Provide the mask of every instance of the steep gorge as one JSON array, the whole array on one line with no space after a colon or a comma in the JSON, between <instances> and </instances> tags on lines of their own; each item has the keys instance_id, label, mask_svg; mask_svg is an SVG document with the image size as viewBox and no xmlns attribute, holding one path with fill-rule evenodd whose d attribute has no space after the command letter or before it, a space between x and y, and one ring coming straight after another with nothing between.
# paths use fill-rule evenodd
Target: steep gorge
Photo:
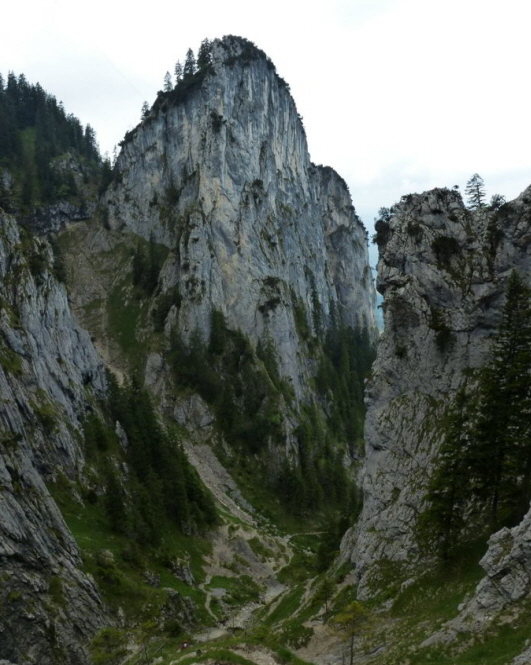
<instances>
[{"instance_id":1,"label":"steep gorge","mask_svg":"<svg viewBox=\"0 0 531 665\"><path fill-rule=\"evenodd\" d=\"M353 207L346 184L332 169L311 164L304 129L288 87L265 55L245 39L230 37L212 42L208 64L159 95L138 126L127 134L107 186L89 219L81 222L68 205L40 210L38 231L61 231L54 250L0 212L1 343L0 348L1 437L0 478L0 657L15 663L87 663L90 638L95 660L118 663L125 655L168 663L195 658L207 661L297 662L293 653L317 663L340 662L355 654L355 662L388 665L439 663L526 663L531 575L530 520L498 530L446 571L418 539L418 525L445 433L444 421L459 389L465 385L473 396L475 371L484 365L502 316L509 276L515 268L529 286L531 189L511 202L469 211L457 191L442 189L406 196L377 222L378 288L384 296L385 328L365 391L367 414L363 441L363 383L376 337L373 287L367 253L367 234ZM343 538L340 556L333 564L338 527L345 529L345 510L359 509L351 483L359 475L363 491L362 513ZM207 522L203 485L216 500L218 523ZM371 617L349 633L348 609ZM167 481L170 449L181 484ZM202 646L192 645L179 654L179 643L192 635ZM204 485L184 462L184 450Z\"/></svg>"},{"instance_id":2,"label":"steep gorge","mask_svg":"<svg viewBox=\"0 0 531 665\"><path fill-rule=\"evenodd\" d=\"M367 234L356 214L344 181L330 168L311 164L306 146L306 135L286 84L278 77L271 62L247 40L228 38L212 43L211 65L169 93L160 93L147 118L125 138L112 181L96 207L93 219L65 224L59 242L66 270L44 239L20 239L13 218L2 218L6 240L2 249L4 287L2 368L5 417L2 420L2 593L10 612L2 615L0 655L14 662L86 662L88 639L102 626L119 625L116 633L102 631L100 645L149 619L156 630L187 629L231 612L231 604L283 587L275 580L280 568L310 552L301 545L295 547L263 516L261 501L269 501L268 510L277 511L281 491L289 507L291 482L298 492L298 522L313 506L336 513L349 490L360 453L364 360L360 352L375 340L374 291L367 256ZM163 548L128 542L128 535L110 528L123 498L148 497L134 479L137 433L116 422L104 362L134 396L135 386L146 384L156 401L171 440L169 444L154 428L152 437L163 444L183 446L216 497L224 524L211 535L230 542L222 564L199 583L193 576L205 576L205 553L211 546L199 534L168 536L166 516L160 516ZM57 231L57 223L50 208L50 229L43 209L39 231ZM197 485L184 465L189 491L197 499ZM258 571L265 581L256 586L244 580ZM333 380L339 371L343 382L338 402ZM140 502L125 517L136 521L143 508ZM70 302L57 278L67 277ZM159 480L143 479L157 495ZM91 337L77 326L70 304ZM293 562L294 576L308 575ZM284 629L311 633L299 624ZM244 470L245 499L238 486Z\"/></svg>"}]
</instances>

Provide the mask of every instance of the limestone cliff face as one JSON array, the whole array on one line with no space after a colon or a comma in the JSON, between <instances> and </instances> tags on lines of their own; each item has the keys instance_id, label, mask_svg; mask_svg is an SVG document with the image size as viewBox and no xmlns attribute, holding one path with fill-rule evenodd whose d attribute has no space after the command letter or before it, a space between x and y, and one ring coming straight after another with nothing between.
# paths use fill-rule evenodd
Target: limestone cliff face
<instances>
[{"instance_id":1,"label":"limestone cliff face","mask_svg":"<svg viewBox=\"0 0 531 665\"><path fill-rule=\"evenodd\" d=\"M53 275L54 258L50 247L45 241L31 239L19 230L14 220L0 212L0 280L2 297L0 307L0 579L0 656L17 663L35 662L49 663L61 658L70 663L86 663L86 653L81 646L106 620L106 614L93 581L81 571L81 559L75 542L45 484L60 477L75 478L82 470L84 461L80 432L88 395L102 395L105 385L103 369L88 335L77 326L71 313L65 288Z\"/></svg>"},{"instance_id":2,"label":"limestone cliff face","mask_svg":"<svg viewBox=\"0 0 531 665\"><path fill-rule=\"evenodd\" d=\"M212 65L183 87L159 95L149 115L124 141L113 183L99 204L97 219L71 226L65 222L84 219L93 209L61 205L36 213L32 228L43 233L69 227L61 237L72 279L70 296L96 337L109 364L122 353L126 360L146 359L145 382L160 395L171 392L164 355L170 332L177 327L186 340L196 329L207 340L213 308L224 313L229 328L242 331L253 343L269 337L276 349L284 377L289 377L299 401L311 394L309 378L316 373L316 359L308 359L308 341L301 340L301 329L323 333L331 323L366 326L374 336L374 290L368 260L366 232L354 210L346 184L332 169L313 165L308 154L305 133L288 88L264 54L243 39L226 38L213 44ZM0 657L16 663L87 662L83 644L109 620L93 580L82 572L79 551L48 488L83 478L84 458L81 423L94 399L105 394L103 366L88 334L76 325L64 285L55 278L58 268L48 242L30 237L0 211L0 568ZM165 246L157 288L142 300L136 298L131 280L133 256L139 237ZM200 401L199 417L187 415L179 402L174 409L191 429L209 428L213 416ZM153 311L163 295L179 293L166 315L166 325L154 332ZM119 318L128 305L136 316ZM130 370L125 361L117 370Z\"/></svg>"},{"instance_id":3,"label":"limestone cliff face","mask_svg":"<svg viewBox=\"0 0 531 665\"><path fill-rule=\"evenodd\" d=\"M389 559L408 571L417 563L415 529L418 513L424 506L425 487L440 440L440 419L457 389L462 385L467 369L483 365L491 337L499 323L507 279L514 267L529 283L531 276L530 252L531 194L530 187L519 198L497 210L487 209L472 213L466 209L456 191L440 190L404 197L389 216L377 224L377 238L379 246L378 288L385 297L385 331L381 339L371 381L367 385L366 456L363 474L364 505L358 527L343 540L343 551L356 565L361 597L368 597L378 584L378 567Z\"/></svg>"},{"instance_id":4,"label":"limestone cliff face","mask_svg":"<svg viewBox=\"0 0 531 665\"><path fill-rule=\"evenodd\" d=\"M165 288L177 285L183 299L178 323L185 337L198 328L205 338L208 334L212 307L222 311L230 328L241 330L254 341L268 334L276 345L284 374L290 376L298 396L303 393L307 362L300 352L293 312L295 298L304 302L309 324L329 323L333 309L341 322L352 325L365 323L374 330L374 294L368 261L366 232L355 212L345 183L332 169L315 166L310 162L304 129L289 90L265 55L241 39L228 37L214 42L211 67L184 92L161 93L148 118L127 136L117 162L117 181L105 197L109 212L108 222L112 230L123 228L166 245L171 253L164 270Z\"/></svg>"}]
</instances>

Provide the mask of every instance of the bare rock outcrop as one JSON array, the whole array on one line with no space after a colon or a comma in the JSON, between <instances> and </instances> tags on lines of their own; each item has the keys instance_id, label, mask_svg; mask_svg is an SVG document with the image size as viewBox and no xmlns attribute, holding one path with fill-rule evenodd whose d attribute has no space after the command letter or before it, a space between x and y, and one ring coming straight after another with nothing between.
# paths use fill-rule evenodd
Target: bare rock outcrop
<instances>
[{"instance_id":1,"label":"bare rock outcrop","mask_svg":"<svg viewBox=\"0 0 531 665\"><path fill-rule=\"evenodd\" d=\"M60 656L70 663L86 663L87 654L83 645L108 619L94 581L82 571L82 561L76 544L45 484L60 478L76 478L82 470L84 462L80 431L89 395L102 395L106 389L103 367L86 332L79 328L71 313L65 288L54 276L54 256L47 242L31 238L17 227L15 220L0 212L0 281L2 294L0 308L0 579L0 655L21 665L28 662L52 663Z\"/></svg>"},{"instance_id":2,"label":"bare rock outcrop","mask_svg":"<svg viewBox=\"0 0 531 665\"><path fill-rule=\"evenodd\" d=\"M224 313L229 328L242 331L254 341L267 336L274 342L284 375L289 377L299 398L307 390L308 362L301 352L295 317L297 308L310 327L329 326L332 319L351 326L366 325L374 336L374 290L368 261L367 234L354 209L347 186L332 168L317 166L310 161L305 132L288 87L265 54L242 38L228 37L213 42L212 63L186 87L182 85L167 93L160 93L147 118L125 138L116 166L116 180L105 196L110 229L128 230L164 245L171 251L163 272L165 290L176 286L182 299L178 325L185 339L197 328L207 340L213 307Z\"/></svg>"},{"instance_id":3,"label":"bare rock outcrop","mask_svg":"<svg viewBox=\"0 0 531 665\"><path fill-rule=\"evenodd\" d=\"M426 486L441 439L441 419L469 370L480 367L484 363L491 339L499 324L507 281L512 270L516 268L525 281L530 282L531 206L531 187L515 200L496 208L483 208L473 212L466 209L458 192L454 190L434 190L423 194L407 196L376 224L380 257L378 269L378 288L385 298L385 329L380 342L371 380L367 386L366 455L363 471L364 506L357 527L348 533L342 544L343 556L355 563L361 598L369 597L379 585L379 567L383 561L390 561L402 568L404 575L414 572L418 564L416 528L418 514L424 508Z\"/></svg>"}]
</instances>

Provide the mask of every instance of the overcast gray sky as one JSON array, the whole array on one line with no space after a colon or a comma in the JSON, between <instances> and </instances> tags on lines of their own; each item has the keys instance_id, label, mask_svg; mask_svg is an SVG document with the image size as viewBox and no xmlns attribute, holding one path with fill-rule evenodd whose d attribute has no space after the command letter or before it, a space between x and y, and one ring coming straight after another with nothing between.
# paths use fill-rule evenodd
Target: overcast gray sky
<instances>
[{"instance_id":1,"label":"overcast gray sky","mask_svg":"<svg viewBox=\"0 0 531 665\"><path fill-rule=\"evenodd\" d=\"M65 104L67 110L95 128L102 152L110 151L138 121L143 100L152 103L165 75L191 46L196 51L202 39L234 34L250 38L272 58L280 75L288 82L305 125L312 161L334 167L348 182L356 209L370 231L378 208L391 205L404 194L441 186L464 185L475 171L484 177L488 195L500 193L512 199L531 183L531 98L529 82L531 7L529 0L333 0L271 0L261 3L238 0L205 0L169 3L159 0L137 3L121 0L27 0L5 3L1 11L0 72L24 73L31 83L38 82Z\"/></svg>"}]
</instances>

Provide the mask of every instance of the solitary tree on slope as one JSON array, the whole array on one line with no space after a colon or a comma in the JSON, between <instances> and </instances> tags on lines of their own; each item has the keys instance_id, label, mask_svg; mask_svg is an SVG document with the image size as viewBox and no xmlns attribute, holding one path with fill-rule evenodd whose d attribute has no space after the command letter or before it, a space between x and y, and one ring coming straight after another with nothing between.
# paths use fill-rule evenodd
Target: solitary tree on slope
<instances>
[{"instance_id":1,"label":"solitary tree on slope","mask_svg":"<svg viewBox=\"0 0 531 665\"><path fill-rule=\"evenodd\" d=\"M465 191L468 198L468 204L471 209L476 210L484 207L486 195L485 193L484 182L480 175L476 173L468 180Z\"/></svg>"},{"instance_id":2,"label":"solitary tree on slope","mask_svg":"<svg viewBox=\"0 0 531 665\"><path fill-rule=\"evenodd\" d=\"M183 66L181 62L177 60L174 71L175 75L175 82L177 86L182 79L183 77Z\"/></svg>"},{"instance_id":3,"label":"solitary tree on slope","mask_svg":"<svg viewBox=\"0 0 531 665\"><path fill-rule=\"evenodd\" d=\"M184 67L184 78L186 79L194 75L197 68L196 64L196 60L192 49L190 47L187 52Z\"/></svg>"},{"instance_id":4,"label":"solitary tree on slope","mask_svg":"<svg viewBox=\"0 0 531 665\"><path fill-rule=\"evenodd\" d=\"M204 39L201 43L198 53L197 60L197 68L202 69L206 67L211 64L211 58L212 44L208 39Z\"/></svg>"},{"instance_id":5,"label":"solitary tree on slope","mask_svg":"<svg viewBox=\"0 0 531 665\"><path fill-rule=\"evenodd\" d=\"M169 92L173 89L173 85L171 76L169 72L167 71L164 77L164 92Z\"/></svg>"},{"instance_id":6,"label":"solitary tree on slope","mask_svg":"<svg viewBox=\"0 0 531 665\"><path fill-rule=\"evenodd\" d=\"M349 644L349 665L353 665L354 659L354 645L358 627L365 619L368 611L357 601L353 601L344 608L342 612L338 614L333 618L331 623L344 635L348 638Z\"/></svg>"}]
</instances>

